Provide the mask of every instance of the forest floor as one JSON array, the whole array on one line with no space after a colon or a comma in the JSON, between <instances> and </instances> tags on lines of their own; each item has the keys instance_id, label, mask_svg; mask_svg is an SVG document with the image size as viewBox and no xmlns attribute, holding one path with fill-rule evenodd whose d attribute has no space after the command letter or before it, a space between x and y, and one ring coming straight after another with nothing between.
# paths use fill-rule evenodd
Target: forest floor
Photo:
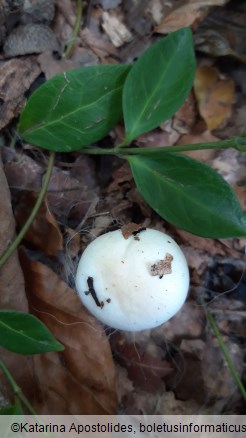
<instances>
[{"instance_id":1,"label":"forest floor","mask_svg":"<svg viewBox=\"0 0 246 438\"><path fill-rule=\"evenodd\" d=\"M245 404L208 321L201 297L216 321L238 375L246 382L245 356L246 314L245 238L221 239L203 238L174 227L155 213L142 198L136 187L128 164L119 158L110 156L94 157L74 153L57 154L45 201L19 248L19 257L13 256L2 269L0 280L0 308L31 312L44 322L56 338L66 347L63 353L51 353L26 357L1 349L1 357L37 412L45 414L201 414L239 414L245 412ZM213 141L238 136L245 128L245 85L246 39L245 28L246 10L244 1L211 0L112 0L84 1L80 28L68 56L64 54L71 38L76 20L77 2L70 0L24 2L20 0L0 4L0 125L0 151L3 165L0 169L1 192L0 197L0 254L14 235L15 223L18 231L26 220L36 200L47 165L48 153L23 141L17 131L18 118L28 96L42 83L56 74L75 68L100 64L131 63L151 44L168 33L187 26L193 30L197 64L196 84L178 113L158 128L137 138L134 146L171 146ZM187 257L191 279L189 298L178 315L156 329L135 333L116 331L103 326L84 309L75 291L74 279L77 263L82 251L96 237L130 222L166 232L176 240ZM246 207L245 155L233 149L186 152L186 154L207 164L220 173L232 187L244 211ZM99 142L100 146L112 145L123 136L123 124L118 124L108 137ZM0 406L12 400L12 392L0 375Z\"/></svg>"}]
</instances>

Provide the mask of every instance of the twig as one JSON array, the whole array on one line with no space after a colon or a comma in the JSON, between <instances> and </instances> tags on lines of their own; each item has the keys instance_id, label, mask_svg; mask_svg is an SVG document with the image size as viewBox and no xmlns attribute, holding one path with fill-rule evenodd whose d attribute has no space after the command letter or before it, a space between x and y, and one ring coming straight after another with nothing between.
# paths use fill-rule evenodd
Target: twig
<instances>
[{"instance_id":1,"label":"twig","mask_svg":"<svg viewBox=\"0 0 246 438\"><path fill-rule=\"evenodd\" d=\"M3 362L3 361L0 360L0 368L2 371L5 377L11 386L13 390L16 397L24 404L31 414L36 416L36 413L31 405L24 395L21 389L17 384L9 371Z\"/></svg>"},{"instance_id":2,"label":"twig","mask_svg":"<svg viewBox=\"0 0 246 438\"><path fill-rule=\"evenodd\" d=\"M39 194L37 200L31 213L29 217L21 230L14 240L0 257L0 269L4 265L9 258L14 252L24 237L37 214L46 194L52 170L54 164L55 152L51 152L49 157L47 171Z\"/></svg>"},{"instance_id":3,"label":"twig","mask_svg":"<svg viewBox=\"0 0 246 438\"><path fill-rule=\"evenodd\" d=\"M72 34L71 38L67 45L66 49L64 53L64 56L68 59L71 54L71 52L75 41L78 35L80 28L81 21L82 15L82 0L77 0L77 8L76 19Z\"/></svg>"},{"instance_id":4,"label":"twig","mask_svg":"<svg viewBox=\"0 0 246 438\"><path fill-rule=\"evenodd\" d=\"M244 401L246 401L246 390L238 374L230 357L227 349L218 326L210 311L205 307L205 311L207 316L207 318L214 333L217 339L220 348L223 354L227 364L236 383L243 397Z\"/></svg>"}]
</instances>

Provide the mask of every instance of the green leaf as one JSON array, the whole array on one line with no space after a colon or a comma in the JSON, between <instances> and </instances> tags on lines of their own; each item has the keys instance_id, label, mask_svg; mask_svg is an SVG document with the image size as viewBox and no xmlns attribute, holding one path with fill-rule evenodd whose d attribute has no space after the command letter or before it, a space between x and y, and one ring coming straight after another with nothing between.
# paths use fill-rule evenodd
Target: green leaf
<instances>
[{"instance_id":1,"label":"green leaf","mask_svg":"<svg viewBox=\"0 0 246 438\"><path fill-rule=\"evenodd\" d=\"M24 412L20 403L17 399L15 405L9 406L4 407L0 409L0 416L5 415L24 415Z\"/></svg>"},{"instance_id":2,"label":"green leaf","mask_svg":"<svg viewBox=\"0 0 246 438\"><path fill-rule=\"evenodd\" d=\"M20 117L20 122L18 128L21 135L25 140L41 147L54 151L65 152L76 151L95 142L104 137L116 124L122 117L122 90L124 82L130 67L126 65L101 65L72 70L58 75L44 83L31 95Z\"/></svg>"},{"instance_id":3,"label":"green leaf","mask_svg":"<svg viewBox=\"0 0 246 438\"><path fill-rule=\"evenodd\" d=\"M192 86L195 73L195 59L193 47L191 30L186 27L175 32L160 40L145 51L132 68L127 77L123 90L123 110L126 133L126 142L128 143L138 136L157 127L163 122L173 116L183 103L189 92Z\"/></svg>"},{"instance_id":4,"label":"green leaf","mask_svg":"<svg viewBox=\"0 0 246 438\"><path fill-rule=\"evenodd\" d=\"M246 236L246 218L241 210L240 205L231 188L222 177L208 166L184 155L176 153L161 153L149 156L129 156L128 158L138 190L151 207L163 218L178 227L197 235L213 238L222 238Z\"/></svg>"},{"instance_id":5,"label":"green leaf","mask_svg":"<svg viewBox=\"0 0 246 438\"><path fill-rule=\"evenodd\" d=\"M5 348L13 352L23 354L38 354L53 351L61 351L65 349L53 336L43 323L33 315L21 312L9 310L0 310L0 345Z\"/></svg>"}]
</instances>

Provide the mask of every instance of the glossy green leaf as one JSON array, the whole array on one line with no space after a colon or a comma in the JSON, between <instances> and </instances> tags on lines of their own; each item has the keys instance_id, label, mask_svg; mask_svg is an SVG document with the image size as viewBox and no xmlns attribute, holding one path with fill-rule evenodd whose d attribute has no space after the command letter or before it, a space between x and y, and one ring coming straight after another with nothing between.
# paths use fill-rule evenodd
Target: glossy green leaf
<instances>
[{"instance_id":1,"label":"glossy green leaf","mask_svg":"<svg viewBox=\"0 0 246 438\"><path fill-rule=\"evenodd\" d=\"M61 351L65 349L53 336L44 324L34 316L26 313L9 310L0 310L0 345L5 348L13 352L23 354L38 354L53 351Z\"/></svg>"},{"instance_id":2,"label":"glossy green leaf","mask_svg":"<svg viewBox=\"0 0 246 438\"><path fill-rule=\"evenodd\" d=\"M192 34L189 28L183 28L163 38L146 50L134 65L128 75L123 90L123 110L126 132L126 142L129 142L138 136L157 127L163 122L173 116L183 103L189 92L192 86L195 73L195 59L192 40Z\"/></svg>"},{"instance_id":3,"label":"glossy green leaf","mask_svg":"<svg viewBox=\"0 0 246 438\"><path fill-rule=\"evenodd\" d=\"M130 67L126 65L101 65L72 70L58 75L44 83L31 95L21 115L18 128L21 136L27 141L49 150L64 152L76 151L97 141L105 136L116 124L122 117L122 90L124 82Z\"/></svg>"},{"instance_id":4,"label":"glossy green leaf","mask_svg":"<svg viewBox=\"0 0 246 438\"><path fill-rule=\"evenodd\" d=\"M149 156L128 156L134 178L139 191L151 207L163 218L178 227L197 235L214 238L222 238L246 236L246 219L231 188L222 177L208 166L184 155L176 153L162 153Z\"/></svg>"}]
</instances>

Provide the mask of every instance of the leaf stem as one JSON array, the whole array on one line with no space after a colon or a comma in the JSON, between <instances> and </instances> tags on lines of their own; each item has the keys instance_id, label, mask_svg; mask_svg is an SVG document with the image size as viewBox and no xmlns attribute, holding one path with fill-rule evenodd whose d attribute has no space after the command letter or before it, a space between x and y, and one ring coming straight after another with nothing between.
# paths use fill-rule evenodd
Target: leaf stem
<instances>
[{"instance_id":1,"label":"leaf stem","mask_svg":"<svg viewBox=\"0 0 246 438\"><path fill-rule=\"evenodd\" d=\"M29 217L21 230L14 240L0 257L0 269L4 265L9 258L17 248L20 243L25 235L36 216L43 201L47 190L52 171L52 169L54 164L55 152L51 152L49 157L47 169L46 174L44 178L43 183L36 202L32 211Z\"/></svg>"},{"instance_id":2,"label":"leaf stem","mask_svg":"<svg viewBox=\"0 0 246 438\"><path fill-rule=\"evenodd\" d=\"M233 148L241 152L246 152L246 137L236 137L231 139L207 143L189 144L184 145L152 147L151 148L147 147L141 148L142 147L134 148L120 148L117 146L114 148L105 149L103 148L96 148L91 147L82 149L81 152L83 153L95 155L99 154L108 155L118 155L123 157L126 155L148 155L159 154L169 152L177 152L192 151L208 149L222 149Z\"/></svg>"},{"instance_id":3,"label":"leaf stem","mask_svg":"<svg viewBox=\"0 0 246 438\"><path fill-rule=\"evenodd\" d=\"M209 322L212 329L217 339L220 348L223 354L227 364L236 383L243 397L244 401L246 401L246 390L238 374L230 357L226 346L223 340L221 333L217 324L214 318L209 310L205 307L205 311Z\"/></svg>"},{"instance_id":4,"label":"leaf stem","mask_svg":"<svg viewBox=\"0 0 246 438\"><path fill-rule=\"evenodd\" d=\"M36 413L31 405L27 399L24 395L20 387L18 386L13 377L6 366L5 365L1 359L0 361L0 368L2 371L6 379L9 383L11 386L16 397L24 404L31 414L36 416Z\"/></svg>"},{"instance_id":5,"label":"leaf stem","mask_svg":"<svg viewBox=\"0 0 246 438\"><path fill-rule=\"evenodd\" d=\"M65 51L64 54L64 56L68 59L71 54L72 49L75 41L78 35L80 29L80 25L82 16L82 8L83 10L82 4L82 0L77 0L77 8L76 19L74 27L72 33L72 35L68 43Z\"/></svg>"}]
</instances>

